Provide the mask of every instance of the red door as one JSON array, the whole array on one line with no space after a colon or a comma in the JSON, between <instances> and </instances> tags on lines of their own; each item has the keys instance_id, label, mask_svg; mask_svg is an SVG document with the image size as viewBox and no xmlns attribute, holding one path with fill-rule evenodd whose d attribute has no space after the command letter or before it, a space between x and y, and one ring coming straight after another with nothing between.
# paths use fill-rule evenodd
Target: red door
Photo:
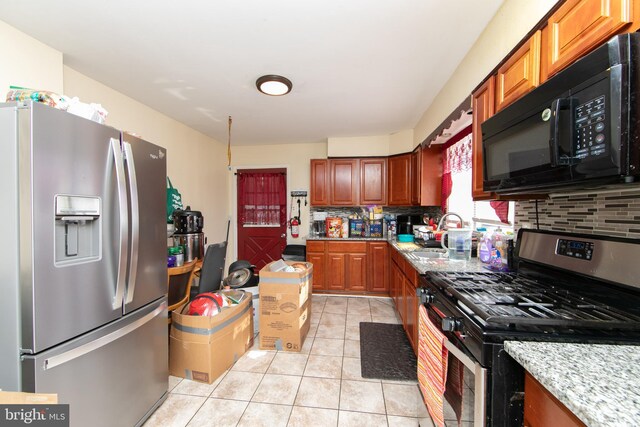
<instances>
[{"instance_id":1,"label":"red door","mask_svg":"<svg viewBox=\"0 0 640 427\"><path fill-rule=\"evenodd\" d=\"M247 260L256 267L256 272L272 261L280 259L286 244L286 169L248 169L237 171L238 205L238 260Z\"/></svg>"}]
</instances>

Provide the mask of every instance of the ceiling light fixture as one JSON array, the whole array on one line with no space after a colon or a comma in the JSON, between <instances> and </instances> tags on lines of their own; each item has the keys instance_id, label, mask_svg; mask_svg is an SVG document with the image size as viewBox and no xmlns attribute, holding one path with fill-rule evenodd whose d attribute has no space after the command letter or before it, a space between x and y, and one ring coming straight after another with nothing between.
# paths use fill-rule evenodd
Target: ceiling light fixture
<instances>
[{"instance_id":1,"label":"ceiling light fixture","mask_svg":"<svg viewBox=\"0 0 640 427\"><path fill-rule=\"evenodd\" d=\"M290 80L282 76L276 75L265 75L258 78L256 82L257 89L261 92L267 95L276 96L281 96L286 94L290 92L292 88L292 84Z\"/></svg>"}]
</instances>

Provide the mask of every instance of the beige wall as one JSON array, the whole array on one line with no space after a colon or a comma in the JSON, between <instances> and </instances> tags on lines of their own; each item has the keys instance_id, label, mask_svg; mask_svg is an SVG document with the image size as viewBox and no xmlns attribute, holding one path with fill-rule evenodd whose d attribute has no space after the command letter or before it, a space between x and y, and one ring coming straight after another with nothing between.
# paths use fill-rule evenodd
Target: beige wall
<instances>
[{"instance_id":1,"label":"beige wall","mask_svg":"<svg viewBox=\"0 0 640 427\"><path fill-rule=\"evenodd\" d=\"M230 177L229 205L232 211L232 221L234 230L237 223L236 218L237 213L236 208L237 197L235 176L231 175L238 169L253 168L283 167L287 169L287 194L292 190L310 190L310 160L316 158L327 158L327 145L324 141L319 143L283 144L260 146L242 146L232 147L232 163L233 171L229 173ZM309 231L309 198L307 206L301 205L301 222L299 238L293 239L287 231L287 240L289 244L304 244L303 238L307 236ZM233 246L228 254L233 254L233 261L237 258L235 230L232 239L230 236L230 243L233 242ZM287 212L289 215L291 198L287 196Z\"/></svg>"},{"instance_id":2,"label":"beige wall","mask_svg":"<svg viewBox=\"0 0 640 427\"><path fill-rule=\"evenodd\" d=\"M106 123L111 126L137 134L143 138L167 149L167 162L168 174L174 186L178 188L182 195L183 203L190 205L192 209L202 211L204 218L204 230L210 244L224 240L229 210L227 203L227 187L226 146L221 143L182 124L131 98L83 75L64 65L64 86L66 95L79 97L83 102L100 103L109 113Z\"/></svg>"},{"instance_id":3,"label":"beige wall","mask_svg":"<svg viewBox=\"0 0 640 427\"><path fill-rule=\"evenodd\" d=\"M448 116L516 45L551 8L558 0L507 0L499 10L448 81L414 128L414 146L423 141Z\"/></svg>"},{"instance_id":4,"label":"beige wall","mask_svg":"<svg viewBox=\"0 0 640 427\"><path fill-rule=\"evenodd\" d=\"M63 90L63 74L62 70L63 54L51 48L31 37L0 21L0 58L2 58L0 68L0 102L4 101L10 85L51 91L62 94Z\"/></svg>"},{"instance_id":5,"label":"beige wall","mask_svg":"<svg viewBox=\"0 0 640 427\"><path fill-rule=\"evenodd\" d=\"M414 147L413 142L413 130L409 129L388 135L384 135L361 137L327 138L327 153L328 157L357 157L380 156L385 156L412 151Z\"/></svg>"},{"instance_id":6,"label":"beige wall","mask_svg":"<svg viewBox=\"0 0 640 427\"><path fill-rule=\"evenodd\" d=\"M0 21L0 56L3 60L0 69L0 94L3 100L11 85L47 90L70 96L78 96L82 101L100 103L110 112L106 123L116 128L133 132L150 141L166 148L168 152L168 172L175 186L182 192L184 202L203 212L205 219L205 231L210 241L219 241L224 239L229 212L226 158L226 146L122 94L63 65L63 54Z\"/></svg>"}]
</instances>

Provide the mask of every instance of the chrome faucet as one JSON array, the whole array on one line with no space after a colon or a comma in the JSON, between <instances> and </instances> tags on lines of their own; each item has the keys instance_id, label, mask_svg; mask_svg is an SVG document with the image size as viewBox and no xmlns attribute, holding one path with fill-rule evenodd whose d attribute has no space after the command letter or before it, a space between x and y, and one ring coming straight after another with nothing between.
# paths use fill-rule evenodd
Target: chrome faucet
<instances>
[{"instance_id":1,"label":"chrome faucet","mask_svg":"<svg viewBox=\"0 0 640 427\"><path fill-rule=\"evenodd\" d=\"M460 221L462 227L464 227L464 222L462 218L459 214L452 212L448 212L450 213L445 213L441 218L438 224L436 231L440 231L441 230L444 223L445 218L449 216L453 216L457 217Z\"/></svg>"}]
</instances>

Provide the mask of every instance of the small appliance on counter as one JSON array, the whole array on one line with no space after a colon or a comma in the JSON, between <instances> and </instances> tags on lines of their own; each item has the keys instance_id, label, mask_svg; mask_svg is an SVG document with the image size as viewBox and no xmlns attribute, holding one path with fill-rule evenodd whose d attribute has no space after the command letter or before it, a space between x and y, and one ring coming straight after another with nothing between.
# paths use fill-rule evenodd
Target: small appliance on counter
<instances>
[{"instance_id":1,"label":"small appliance on counter","mask_svg":"<svg viewBox=\"0 0 640 427\"><path fill-rule=\"evenodd\" d=\"M175 232L173 235L173 246L184 246L184 262L190 262L197 258L204 259L204 247L206 243L203 231L202 233L204 220L200 211L192 211L189 205L185 210L175 210L173 213L173 219Z\"/></svg>"},{"instance_id":2,"label":"small appliance on counter","mask_svg":"<svg viewBox=\"0 0 640 427\"><path fill-rule=\"evenodd\" d=\"M422 215L415 214L417 215L397 215L397 222L396 226L398 235L405 234L414 235L414 226L423 226L424 224L422 219Z\"/></svg>"}]
</instances>

